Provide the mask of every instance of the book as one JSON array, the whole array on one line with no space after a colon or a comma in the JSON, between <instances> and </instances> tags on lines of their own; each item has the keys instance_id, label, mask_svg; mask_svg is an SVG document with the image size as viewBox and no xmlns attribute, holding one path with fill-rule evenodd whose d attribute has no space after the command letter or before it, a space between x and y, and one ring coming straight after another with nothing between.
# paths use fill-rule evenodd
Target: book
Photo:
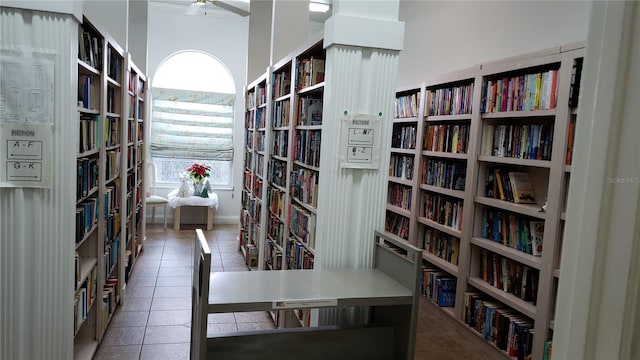
<instances>
[{"instance_id":1,"label":"book","mask_svg":"<svg viewBox=\"0 0 640 360\"><path fill-rule=\"evenodd\" d=\"M530 232L532 252L533 256L541 256L542 252L542 247L544 231L544 221L530 221L529 225L530 227Z\"/></svg>"},{"instance_id":2,"label":"book","mask_svg":"<svg viewBox=\"0 0 640 360\"><path fill-rule=\"evenodd\" d=\"M525 172L509 172L509 179L511 183L511 189L513 193L513 199L515 203L527 203L536 204L535 195L533 185L530 174Z\"/></svg>"}]
</instances>

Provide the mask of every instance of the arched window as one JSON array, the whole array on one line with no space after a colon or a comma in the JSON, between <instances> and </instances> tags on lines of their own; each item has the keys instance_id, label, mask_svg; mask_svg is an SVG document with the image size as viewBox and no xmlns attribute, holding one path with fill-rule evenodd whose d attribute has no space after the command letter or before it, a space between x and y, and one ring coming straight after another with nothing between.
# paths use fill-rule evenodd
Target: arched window
<instances>
[{"instance_id":1,"label":"arched window","mask_svg":"<svg viewBox=\"0 0 640 360\"><path fill-rule=\"evenodd\" d=\"M233 79L227 68L212 55L197 51L183 51L170 56L161 63L152 79L152 92L153 96L151 138L151 156L157 167L157 182L179 182L178 175L195 163L206 164L212 167L209 180L212 186L231 186L231 173L233 153L233 126L235 95L235 87Z\"/></svg>"}]
</instances>

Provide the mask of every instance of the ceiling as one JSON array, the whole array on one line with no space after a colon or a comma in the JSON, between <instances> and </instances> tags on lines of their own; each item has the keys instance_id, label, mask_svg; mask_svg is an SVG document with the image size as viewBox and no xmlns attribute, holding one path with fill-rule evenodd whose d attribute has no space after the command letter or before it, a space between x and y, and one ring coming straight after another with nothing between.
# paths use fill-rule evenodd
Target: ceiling
<instances>
[{"instance_id":1,"label":"ceiling","mask_svg":"<svg viewBox=\"0 0 640 360\"><path fill-rule=\"evenodd\" d=\"M149 3L164 7L164 10L183 14L189 6L195 0L149 0ZM198 15L205 15L205 10L207 15L238 17L240 16L223 9L208 2ZM250 5L249 0L220 0L228 4L245 10L250 11ZM323 22L331 16L331 9L327 13L310 12L309 19L314 22ZM314 2L330 4L332 0L312 0ZM256 0L250 0L252 1L258 1Z\"/></svg>"}]
</instances>

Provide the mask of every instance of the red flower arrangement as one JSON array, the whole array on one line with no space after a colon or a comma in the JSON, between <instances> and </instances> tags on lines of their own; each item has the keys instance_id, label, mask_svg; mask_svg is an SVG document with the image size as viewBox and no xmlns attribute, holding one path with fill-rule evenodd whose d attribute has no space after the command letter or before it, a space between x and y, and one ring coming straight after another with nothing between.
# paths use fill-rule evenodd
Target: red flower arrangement
<instances>
[{"instance_id":1,"label":"red flower arrangement","mask_svg":"<svg viewBox=\"0 0 640 360\"><path fill-rule=\"evenodd\" d=\"M205 179L205 178L210 176L210 172L208 171L212 168L209 165L195 163L186 169L189 173L190 178L196 183L203 183Z\"/></svg>"}]
</instances>

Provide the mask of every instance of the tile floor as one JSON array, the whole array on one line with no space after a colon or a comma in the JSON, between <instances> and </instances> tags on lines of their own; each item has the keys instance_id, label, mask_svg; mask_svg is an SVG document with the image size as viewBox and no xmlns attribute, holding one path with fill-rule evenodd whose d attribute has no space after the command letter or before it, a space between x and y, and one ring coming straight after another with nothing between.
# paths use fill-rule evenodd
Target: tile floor
<instances>
[{"instance_id":1,"label":"tile floor","mask_svg":"<svg viewBox=\"0 0 640 360\"><path fill-rule=\"evenodd\" d=\"M96 360L116 359L121 360L138 360L189 359L190 324L191 316L191 281L194 234L193 228L176 231L169 229L164 231L161 225L147 225L147 245L136 265L128 285L126 301L116 312L94 358ZM493 358L477 345L477 341L469 341L469 334L459 329L437 309L433 309L425 302L421 302L416 343L416 360L429 359L443 359L488 360ZM216 225L212 231L205 231L212 253L212 271L247 271L244 260L237 248L237 225ZM274 328L268 313L261 312L244 313L209 314L207 330L208 334L224 332Z\"/></svg>"}]
</instances>

